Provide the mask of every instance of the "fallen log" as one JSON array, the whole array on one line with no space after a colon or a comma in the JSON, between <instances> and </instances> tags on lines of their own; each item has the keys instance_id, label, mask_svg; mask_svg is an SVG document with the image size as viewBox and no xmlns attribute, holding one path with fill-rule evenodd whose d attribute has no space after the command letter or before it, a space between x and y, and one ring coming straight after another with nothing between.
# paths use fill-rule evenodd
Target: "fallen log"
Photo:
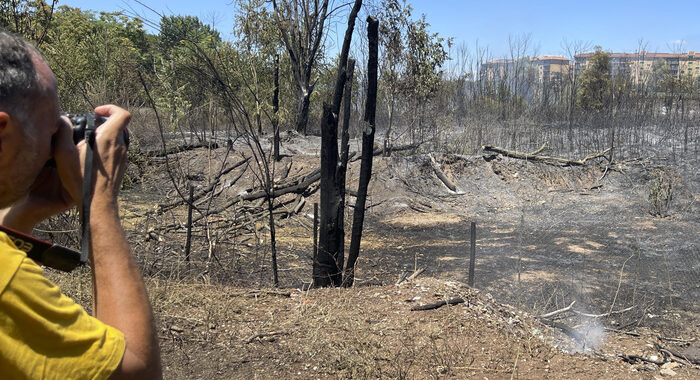
<instances>
[{"instance_id":1,"label":"fallen log","mask_svg":"<svg viewBox=\"0 0 700 380\"><path fill-rule=\"evenodd\" d=\"M417 149L422 144L418 143L413 143L415 144L408 144L396 146L390 146L388 151L395 152L409 150ZM373 151L373 155L376 156L381 155L385 152L385 148L380 148Z\"/></svg>"},{"instance_id":2,"label":"fallen log","mask_svg":"<svg viewBox=\"0 0 700 380\"><path fill-rule=\"evenodd\" d=\"M433 169L438 177L447 188L456 193L457 189L455 184L450 180L442 170L439 165L433 157L432 154L429 154L430 164Z\"/></svg>"},{"instance_id":3,"label":"fallen log","mask_svg":"<svg viewBox=\"0 0 700 380\"><path fill-rule=\"evenodd\" d=\"M422 311L436 309L446 305L454 305L466 302L461 298L453 298L446 301L441 301L434 303L423 305L415 306L410 309L412 311Z\"/></svg>"},{"instance_id":4,"label":"fallen log","mask_svg":"<svg viewBox=\"0 0 700 380\"><path fill-rule=\"evenodd\" d=\"M603 157L615 147L613 146L601 152L590 154L579 160L566 159L564 158L541 155L538 153L543 150L544 146L533 153L526 153L487 145L482 146L482 150L501 154L513 158L534 161L557 163L566 166L580 166L585 164L586 162L595 158Z\"/></svg>"}]
</instances>

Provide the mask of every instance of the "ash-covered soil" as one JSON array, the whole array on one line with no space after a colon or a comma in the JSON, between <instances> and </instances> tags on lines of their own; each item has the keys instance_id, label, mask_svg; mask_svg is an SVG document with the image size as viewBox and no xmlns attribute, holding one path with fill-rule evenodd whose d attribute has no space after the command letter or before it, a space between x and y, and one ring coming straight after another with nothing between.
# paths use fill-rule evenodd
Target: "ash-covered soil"
<instances>
[{"instance_id":1,"label":"ash-covered soil","mask_svg":"<svg viewBox=\"0 0 700 380\"><path fill-rule=\"evenodd\" d=\"M646 363L624 364L616 355L660 356L654 342L680 350L693 348L700 333L700 240L700 172L697 158L672 161L640 159L610 165L603 160L582 166L563 167L488 154L471 156L431 154L458 189L453 193L437 177L426 152L407 151L375 158L362 248L357 267L356 289L306 290L311 278L313 203L318 201L317 185L278 198L275 207L280 288L289 289L290 298L271 295L249 298L245 289L269 287L272 281L266 205L257 200L222 207L237 196L260 188L259 171L253 158L218 178L218 173L253 155L241 141L230 148L222 147L211 151L202 148L177 154L149 161L132 188L123 193L122 205L125 228L147 278L156 305L169 378L357 378L510 377L513 371L524 378L631 377L651 378L660 374L661 366ZM274 166L278 185L306 176L319 166L319 138L288 135L283 143L283 160ZM586 356L571 356L553 347L572 350L560 329L552 329L516 310L538 315L566 307L575 301L572 308L552 318L591 338L595 344ZM184 259L187 206L181 205L163 211L158 205L175 205L191 183L196 191L215 189L195 202L191 260ZM404 300L420 297L419 303L451 296L475 297L473 303L414 313ZM660 177L672 185L670 203L655 217L649 192ZM467 282L470 224L473 220L477 227L475 286L479 294L460 285ZM392 285L403 275L424 267L429 287L419 281L397 287ZM348 189L356 189L360 164L353 160L348 171ZM686 363L681 368L668 364L681 378L695 378L699 373ZM484 319L479 302L509 311ZM349 235L353 208L347 207L346 226ZM346 203L352 207L354 197L347 195Z\"/></svg>"}]
</instances>

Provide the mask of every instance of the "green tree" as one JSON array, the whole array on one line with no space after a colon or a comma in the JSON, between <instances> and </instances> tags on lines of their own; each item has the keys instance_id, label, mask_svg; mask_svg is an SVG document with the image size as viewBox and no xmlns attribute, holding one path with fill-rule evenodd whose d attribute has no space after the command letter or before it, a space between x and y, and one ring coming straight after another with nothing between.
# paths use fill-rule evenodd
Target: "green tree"
<instances>
[{"instance_id":1,"label":"green tree","mask_svg":"<svg viewBox=\"0 0 700 380\"><path fill-rule=\"evenodd\" d=\"M661 98L666 109L666 114L670 116L674 101L675 98L679 92L680 83L680 79L674 75L668 63L662 59L654 60L652 67L652 72L651 76L652 82L652 87L655 93Z\"/></svg>"},{"instance_id":2,"label":"green tree","mask_svg":"<svg viewBox=\"0 0 700 380\"><path fill-rule=\"evenodd\" d=\"M184 128L189 127L190 132L200 140L205 140L207 128L203 126L213 121L209 116L215 97L215 86L210 80L202 80L200 73L205 71L206 61L202 59L224 45L218 32L194 16L187 16L175 15L162 17L158 39L159 58L155 64L155 75L159 83L155 96L158 107L165 110L170 127L174 130L179 130L184 138Z\"/></svg>"},{"instance_id":3,"label":"green tree","mask_svg":"<svg viewBox=\"0 0 700 380\"><path fill-rule=\"evenodd\" d=\"M73 112L82 112L97 104L114 103L124 106L139 102L141 93L136 74L148 49L147 38L141 22L119 13L102 13L98 15L93 12L70 7L62 6L55 12L52 27L47 35L47 45L42 49L48 62L57 75L59 94L64 109Z\"/></svg>"},{"instance_id":4,"label":"green tree","mask_svg":"<svg viewBox=\"0 0 700 380\"><path fill-rule=\"evenodd\" d=\"M379 9L378 17L381 21L379 28L379 42L382 49L380 68L381 95L384 99L384 103L388 114L388 122L384 138L386 143L390 139L395 117L397 101L402 91L402 82L401 69L404 62L405 39L412 9L410 5L404 0L383 0Z\"/></svg>"},{"instance_id":5,"label":"green tree","mask_svg":"<svg viewBox=\"0 0 700 380\"><path fill-rule=\"evenodd\" d=\"M26 0L22 1L14 0L0 0L0 27L12 32L20 34L32 41L38 46L43 43L50 27L57 0L53 0L49 3L43 0Z\"/></svg>"},{"instance_id":6,"label":"green tree","mask_svg":"<svg viewBox=\"0 0 700 380\"><path fill-rule=\"evenodd\" d=\"M240 76L252 90L244 93L246 100L253 103L255 108L254 115L259 135L262 132L263 114L268 115L267 119L273 124L272 105L274 66L275 59L283 48L279 35L279 30L276 24L274 15L265 5L265 0L237 0L239 11L236 16L234 31L238 38L237 45L239 49L245 57L242 67L249 75Z\"/></svg>"},{"instance_id":7,"label":"green tree","mask_svg":"<svg viewBox=\"0 0 700 380\"><path fill-rule=\"evenodd\" d=\"M219 33L208 25L203 23L196 16L188 16L175 15L171 16L162 16L160 23L160 29L158 45L162 55L167 57L172 53L173 49L180 47L187 41L199 44L209 48L215 47L221 40Z\"/></svg>"},{"instance_id":8,"label":"green tree","mask_svg":"<svg viewBox=\"0 0 700 380\"><path fill-rule=\"evenodd\" d=\"M600 112L609 109L610 103L611 80L610 61L610 54L602 51L602 47L598 46L590 59L590 63L581 76L580 84L577 96L577 105L580 110L587 111Z\"/></svg>"},{"instance_id":9,"label":"green tree","mask_svg":"<svg viewBox=\"0 0 700 380\"><path fill-rule=\"evenodd\" d=\"M424 14L420 20L412 22L407 28L406 51L404 77L405 82L404 93L412 102L412 126L411 130L413 141L416 136L416 120L418 124L417 128L422 140L426 108L437 93L442 82L442 66L449 57L444 45L451 45L451 39L445 40L436 33L430 33L428 24Z\"/></svg>"}]
</instances>

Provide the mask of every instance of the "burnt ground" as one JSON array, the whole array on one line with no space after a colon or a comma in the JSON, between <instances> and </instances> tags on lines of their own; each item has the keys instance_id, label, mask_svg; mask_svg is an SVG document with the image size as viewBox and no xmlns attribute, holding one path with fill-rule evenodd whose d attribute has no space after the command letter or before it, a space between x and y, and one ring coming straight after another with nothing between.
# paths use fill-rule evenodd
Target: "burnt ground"
<instances>
[{"instance_id":1,"label":"burnt ground","mask_svg":"<svg viewBox=\"0 0 700 380\"><path fill-rule=\"evenodd\" d=\"M658 377L660 366L621 363L616 354L660 355L652 347L658 340L679 350L697 345L700 332L700 240L700 174L696 163L640 159L608 166L601 162L579 167L564 167L497 156L464 156L432 154L459 189L452 193L436 177L426 153L406 152L387 158L375 158L362 251L358 264L355 290L307 290L311 274L313 202L319 201L316 189L304 193L306 203L299 213L277 220L277 242L281 289L289 289L290 297L263 295L251 298L247 291L271 285L268 229L259 203L240 203L198 222L194 229L191 262L183 261L186 209L182 206L165 213L155 213L157 205L171 203L178 198L162 160L145 165L142 180L123 193L122 205L125 228L147 278L158 316L168 378L420 378L511 377L513 371L524 378L631 377ZM189 181L204 189L222 166L227 167L247 153L245 146L237 146L233 153L222 147L211 152L201 149L171 156L169 163L179 189ZM288 178L300 177L318 167L317 141L290 136L283 146L286 155L277 169L290 165ZM253 162L223 176L214 198L197 207L215 209L231 197L257 186ZM553 347L572 350L563 334L529 317L565 307L576 300L571 310L554 317L590 338L587 355L570 356ZM672 184L673 198L661 217L650 215L650 183L661 177ZM476 297L474 303L412 314L405 300L420 296L417 304L453 296ZM460 284L467 282L470 221L477 222L476 293ZM56 280L75 290L73 295L89 304L84 274ZM426 268L421 280L397 287L393 285L402 274L419 268ZM280 198L276 211L293 210L299 199L294 193ZM348 188L355 188L359 170L359 160L350 165ZM685 364L679 377L692 378L700 373ZM480 319L478 302L498 312ZM582 314L608 314L588 318Z\"/></svg>"}]
</instances>

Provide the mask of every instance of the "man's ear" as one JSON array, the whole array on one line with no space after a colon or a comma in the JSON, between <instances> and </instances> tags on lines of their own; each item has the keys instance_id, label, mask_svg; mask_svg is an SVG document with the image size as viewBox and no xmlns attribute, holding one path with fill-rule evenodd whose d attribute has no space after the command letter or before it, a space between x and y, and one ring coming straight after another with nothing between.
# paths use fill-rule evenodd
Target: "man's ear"
<instances>
[{"instance_id":1,"label":"man's ear","mask_svg":"<svg viewBox=\"0 0 700 380\"><path fill-rule=\"evenodd\" d=\"M0 111L0 133L1 135L5 131L7 126L10 122L10 116L7 112Z\"/></svg>"},{"instance_id":2,"label":"man's ear","mask_svg":"<svg viewBox=\"0 0 700 380\"><path fill-rule=\"evenodd\" d=\"M4 138L9 130L9 125L11 121L11 119L8 113L0 111L0 154L3 150L3 142Z\"/></svg>"}]
</instances>

